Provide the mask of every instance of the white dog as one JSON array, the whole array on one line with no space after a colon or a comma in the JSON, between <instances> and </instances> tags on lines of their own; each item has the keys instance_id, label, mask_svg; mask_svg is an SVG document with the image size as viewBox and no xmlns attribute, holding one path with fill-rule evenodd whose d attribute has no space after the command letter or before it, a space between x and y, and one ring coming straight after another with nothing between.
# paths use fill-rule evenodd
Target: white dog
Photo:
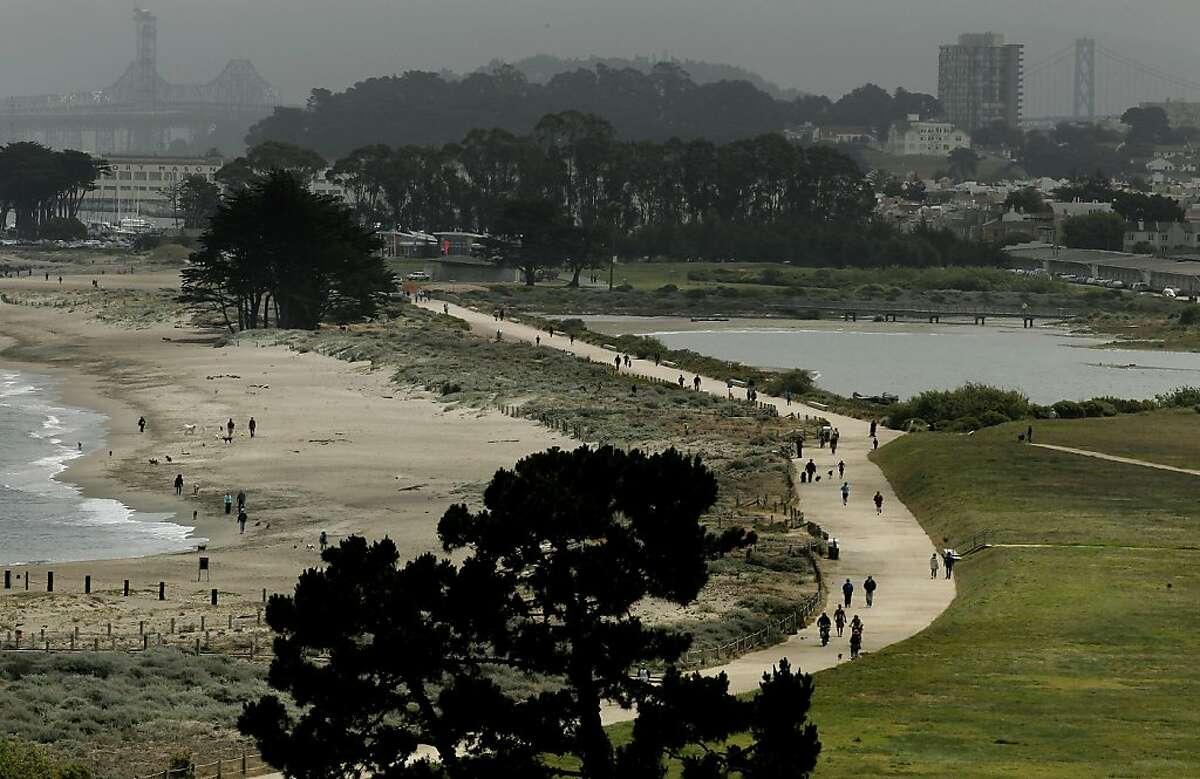
<instances>
[{"instance_id":1,"label":"white dog","mask_svg":"<svg viewBox=\"0 0 1200 779\"><path fill-rule=\"evenodd\" d=\"M184 435L194 435L197 427L196 424L185 424L184 427Z\"/></svg>"}]
</instances>

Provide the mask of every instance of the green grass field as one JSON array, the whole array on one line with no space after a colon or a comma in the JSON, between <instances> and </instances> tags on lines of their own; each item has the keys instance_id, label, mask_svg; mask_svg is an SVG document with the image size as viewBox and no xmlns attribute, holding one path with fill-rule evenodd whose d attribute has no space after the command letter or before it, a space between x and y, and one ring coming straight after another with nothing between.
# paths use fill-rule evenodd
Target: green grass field
<instances>
[{"instance_id":1,"label":"green grass field","mask_svg":"<svg viewBox=\"0 0 1200 779\"><path fill-rule=\"evenodd\" d=\"M1036 424L1035 442L1096 451L1106 454L1143 460L1183 468L1200 469L1200 413L1189 408L1156 413L1127 415L1091 420L1086 426L1077 424L1076 420L1043 421Z\"/></svg>"},{"instance_id":2,"label":"green grass field","mask_svg":"<svg viewBox=\"0 0 1200 779\"><path fill-rule=\"evenodd\" d=\"M1188 704L1200 691L1193 654L1200 645L1200 614L1194 599L1200 584L1200 524L1195 499L1200 483L1195 477L1106 462L1017 444L1017 425L1006 425L968 437L948 434L914 434L888 446L875 455L896 489L934 538L960 539L978 529L995 529L997 544L1046 544L1050 546L993 548L956 565L960 595L948 611L920 636L819 676L813 716L825 745L817 776L904 776L1061 777L1200 776L1200 711ZM1081 420L1038 425L1039 438L1102 451L1114 441L1114 420ZM1121 419L1137 426L1140 456L1161 461L1171 456L1153 444L1188 435L1179 429L1181 414L1170 412Z\"/></svg>"}]
</instances>

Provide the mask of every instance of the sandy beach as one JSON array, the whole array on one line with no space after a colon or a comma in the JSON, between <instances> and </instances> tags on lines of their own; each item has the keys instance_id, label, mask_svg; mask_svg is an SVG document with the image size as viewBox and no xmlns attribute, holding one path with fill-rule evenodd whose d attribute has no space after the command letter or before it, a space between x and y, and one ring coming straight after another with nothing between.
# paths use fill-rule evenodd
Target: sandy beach
<instances>
[{"instance_id":1,"label":"sandy beach","mask_svg":"<svg viewBox=\"0 0 1200 779\"><path fill-rule=\"evenodd\" d=\"M405 557L436 548L435 524L449 503L475 497L494 471L531 452L568 441L531 422L494 413L445 411L431 394L393 385L388 370L280 347L212 346L214 334L177 322L133 329L102 323L71 309L0 304L0 366L55 377L64 402L101 412L109 418L106 445L73 463L59 478L81 487L87 496L114 498L139 511L172 513L180 524L193 525L206 549L143 558L65 563L14 570L14 590L0 592L0 636L17 629L63 640L77 628L83 643L113 635L137 637L141 629L171 643L190 644L203 615L215 644L245 642L256 630L262 593L290 591L299 572L318 562L318 535L325 530L332 542L352 533L392 537ZM173 272L104 277L106 288L145 289L178 288ZM246 491L249 520L244 535L221 504L225 492ZM0 292L58 288L57 278L0 279ZM91 276L64 276L64 288L89 288ZM211 580L197 581L200 555L210 558ZM231 417L237 425L232 444L222 442L223 426ZM172 483L177 473L185 478L183 495L176 498ZM46 571L54 570L55 594L46 595ZM258 422L258 434L251 440L246 425L251 416ZM211 588L220 590L218 608L208 605ZM92 595L84 595L84 576L92 576ZM158 582L166 582L166 601L158 601ZM138 417L147 418L146 433L138 433ZM121 595L125 579L130 580L131 596Z\"/></svg>"}]
</instances>

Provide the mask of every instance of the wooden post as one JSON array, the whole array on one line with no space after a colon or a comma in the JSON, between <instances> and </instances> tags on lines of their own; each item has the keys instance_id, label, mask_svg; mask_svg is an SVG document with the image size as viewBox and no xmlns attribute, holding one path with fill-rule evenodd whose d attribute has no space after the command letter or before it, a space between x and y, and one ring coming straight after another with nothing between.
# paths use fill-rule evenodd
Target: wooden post
<instances>
[{"instance_id":1,"label":"wooden post","mask_svg":"<svg viewBox=\"0 0 1200 779\"><path fill-rule=\"evenodd\" d=\"M96 638L94 640L93 651L98 652L99 650L99 640L100 639Z\"/></svg>"},{"instance_id":2,"label":"wooden post","mask_svg":"<svg viewBox=\"0 0 1200 779\"><path fill-rule=\"evenodd\" d=\"M175 633L176 623L175 617L170 618L170 633L173 634Z\"/></svg>"},{"instance_id":3,"label":"wooden post","mask_svg":"<svg viewBox=\"0 0 1200 779\"><path fill-rule=\"evenodd\" d=\"M201 653L201 640L198 636L195 640L195 653L198 657ZM218 767L218 776L220 776L220 772Z\"/></svg>"},{"instance_id":4,"label":"wooden post","mask_svg":"<svg viewBox=\"0 0 1200 779\"><path fill-rule=\"evenodd\" d=\"M148 639L149 639L148 635L143 634L142 639L143 637L142 647L143 651L148 650Z\"/></svg>"},{"instance_id":5,"label":"wooden post","mask_svg":"<svg viewBox=\"0 0 1200 779\"><path fill-rule=\"evenodd\" d=\"M210 595L210 601L211 605L216 606L218 601L218 591L216 588L212 588Z\"/></svg>"},{"instance_id":6,"label":"wooden post","mask_svg":"<svg viewBox=\"0 0 1200 779\"><path fill-rule=\"evenodd\" d=\"M233 625L233 617L231 613L228 617L228 629L232 631Z\"/></svg>"},{"instance_id":7,"label":"wooden post","mask_svg":"<svg viewBox=\"0 0 1200 779\"><path fill-rule=\"evenodd\" d=\"M203 632L206 628L206 618L203 614L201 617L201 623L200 628Z\"/></svg>"},{"instance_id":8,"label":"wooden post","mask_svg":"<svg viewBox=\"0 0 1200 779\"><path fill-rule=\"evenodd\" d=\"M256 609L256 626L261 626L262 609Z\"/></svg>"},{"instance_id":9,"label":"wooden post","mask_svg":"<svg viewBox=\"0 0 1200 779\"><path fill-rule=\"evenodd\" d=\"M11 589L11 570L5 570L4 575L4 589L7 590Z\"/></svg>"},{"instance_id":10,"label":"wooden post","mask_svg":"<svg viewBox=\"0 0 1200 779\"><path fill-rule=\"evenodd\" d=\"M140 636L145 634L144 627L144 621L139 621L139 632Z\"/></svg>"},{"instance_id":11,"label":"wooden post","mask_svg":"<svg viewBox=\"0 0 1200 779\"><path fill-rule=\"evenodd\" d=\"M123 587L123 596L128 597L129 595L130 583L128 579L125 579Z\"/></svg>"},{"instance_id":12,"label":"wooden post","mask_svg":"<svg viewBox=\"0 0 1200 779\"><path fill-rule=\"evenodd\" d=\"M86 574L85 579L85 594L91 594L91 576Z\"/></svg>"},{"instance_id":13,"label":"wooden post","mask_svg":"<svg viewBox=\"0 0 1200 779\"><path fill-rule=\"evenodd\" d=\"M47 592L53 592L54 586L54 576L53 571L47 571Z\"/></svg>"},{"instance_id":14,"label":"wooden post","mask_svg":"<svg viewBox=\"0 0 1200 779\"><path fill-rule=\"evenodd\" d=\"M159 586L159 596L158 598L161 602L165 600L165 582L160 581Z\"/></svg>"},{"instance_id":15,"label":"wooden post","mask_svg":"<svg viewBox=\"0 0 1200 779\"><path fill-rule=\"evenodd\" d=\"M267 602L267 593L266 588L262 588L262 602L265 603Z\"/></svg>"},{"instance_id":16,"label":"wooden post","mask_svg":"<svg viewBox=\"0 0 1200 779\"><path fill-rule=\"evenodd\" d=\"M110 636L112 635L112 625L111 623L107 623L107 635Z\"/></svg>"}]
</instances>

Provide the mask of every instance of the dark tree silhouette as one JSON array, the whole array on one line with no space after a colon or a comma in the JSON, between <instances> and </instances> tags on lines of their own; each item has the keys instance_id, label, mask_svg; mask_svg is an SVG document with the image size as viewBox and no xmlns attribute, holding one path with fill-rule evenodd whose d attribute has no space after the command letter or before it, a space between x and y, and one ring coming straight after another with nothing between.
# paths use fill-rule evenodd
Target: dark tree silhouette
<instances>
[{"instance_id":1,"label":"dark tree silhouette","mask_svg":"<svg viewBox=\"0 0 1200 779\"><path fill-rule=\"evenodd\" d=\"M347 206L331 196L313 194L289 172L277 171L229 197L217 210L200 240L202 248L191 256L191 264L182 272L184 301L216 307L229 325L247 329L276 325L285 328L314 329L326 315L348 318L373 315L377 306L377 296L391 289L394 281L376 252L378 245L372 230L360 227Z\"/></svg>"},{"instance_id":2,"label":"dark tree silhouette","mask_svg":"<svg viewBox=\"0 0 1200 779\"><path fill-rule=\"evenodd\" d=\"M293 596L274 596L267 607L267 621L277 633L269 683L295 701L294 711L273 695L247 706L238 727L256 739L268 760L296 777L334 777L359 772L397 777L580 776L595 779L662 776L667 757L683 760L688 777L803 777L812 769L821 746L807 717L812 689L811 677L794 675L785 662L764 678L759 696L746 702L729 695L727 678L680 674L674 667L691 639L666 629L647 627L630 614L633 604L652 596L680 604L691 603L708 578L706 561L754 541L740 530L711 535L698 520L716 499L715 479L699 461L671 450L657 455L582 447L570 453L555 449L528 457L493 477L480 511L451 506L438 525L444 549L467 553L458 566L426 555L400 567L394 544L350 538L323 554L325 567L303 573ZM615 748L600 724L601 701L638 706L632 741ZM544 693L521 693L498 686L496 669L543 684ZM652 685L630 674L640 664L665 666L662 685ZM441 764L414 761L419 743L437 747ZM733 733L750 732L750 746L727 744ZM703 742L705 759L694 758Z\"/></svg>"}]
</instances>

